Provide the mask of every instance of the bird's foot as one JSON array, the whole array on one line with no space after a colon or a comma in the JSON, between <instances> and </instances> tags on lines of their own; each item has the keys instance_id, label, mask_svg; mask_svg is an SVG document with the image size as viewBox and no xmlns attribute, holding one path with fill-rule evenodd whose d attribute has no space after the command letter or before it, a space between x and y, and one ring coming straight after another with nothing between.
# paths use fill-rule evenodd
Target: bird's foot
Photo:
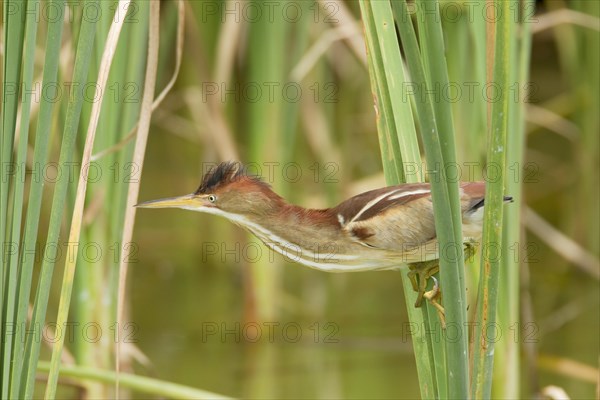
<instances>
[{"instance_id":1,"label":"bird's foot","mask_svg":"<svg viewBox=\"0 0 600 400\"><path fill-rule=\"evenodd\" d=\"M441 299L441 291L437 279L433 276L430 277L434 280L434 285L432 289L424 293L423 296L425 298L429 301L431 305L435 307L439 317L442 329L446 329L445 315L445 311L442 305L438 301L438 299Z\"/></svg>"},{"instance_id":2,"label":"bird's foot","mask_svg":"<svg viewBox=\"0 0 600 400\"><path fill-rule=\"evenodd\" d=\"M438 260L434 260L410 264L409 265L408 279L410 279L413 290L417 292L417 298L415 303L415 307L420 307L427 287L427 282L430 277L439 271L439 264Z\"/></svg>"},{"instance_id":3,"label":"bird's foot","mask_svg":"<svg viewBox=\"0 0 600 400\"><path fill-rule=\"evenodd\" d=\"M467 262L472 262L476 252L476 243L473 239L469 241L464 243L464 261Z\"/></svg>"},{"instance_id":4,"label":"bird's foot","mask_svg":"<svg viewBox=\"0 0 600 400\"><path fill-rule=\"evenodd\" d=\"M420 307L424 298L428 300L431 305L436 309L441 323L442 329L446 328L444 307L438 302L441 297L441 292L438 281L433 275L439 271L439 264L438 260L434 260L411 264L410 263L408 277L414 290L417 292L417 298L415 303L415 307ZM427 283L429 278L433 279L434 284L432 289L427 292Z\"/></svg>"}]
</instances>

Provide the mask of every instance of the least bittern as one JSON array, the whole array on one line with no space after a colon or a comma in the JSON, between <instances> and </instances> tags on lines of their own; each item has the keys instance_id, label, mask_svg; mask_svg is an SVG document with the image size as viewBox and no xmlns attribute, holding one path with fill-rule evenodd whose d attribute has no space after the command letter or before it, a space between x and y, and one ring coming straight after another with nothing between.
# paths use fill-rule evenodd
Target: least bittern
<instances>
[{"instance_id":1,"label":"least bittern","mask_svg":"<svg viewBox=\"0 0 600 400\"><path fill-rule=\"evenodd\" d=\"M425 296L438 310L443 323L443 309L436 300L439 293L436 280L433 290L426 292L427 280L439 270L439 253L436 235L430 185L426 183L397 185L369 191L353 197L332 208L324 209L308 209L288 203L259 178L251 175L238 163L226 162L219 165L205 175L199 188L193 194L141 203L137 207L156 208L179 208L220 215L251 232L272 249L300 263L324 271L339 272L398 269L406 263L411 270L408 275L417 294L416 307L420 306ZM460 184L460 196L464 239L463 246L468 249L481 238L485 182L473 182Z\"/></svg>"}]
</instances>

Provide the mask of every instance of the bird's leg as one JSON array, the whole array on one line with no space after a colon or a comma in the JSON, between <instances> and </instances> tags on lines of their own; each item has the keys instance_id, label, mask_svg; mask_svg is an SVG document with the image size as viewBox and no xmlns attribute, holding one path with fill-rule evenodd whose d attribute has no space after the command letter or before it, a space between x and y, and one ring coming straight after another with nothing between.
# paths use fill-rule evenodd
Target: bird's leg
<instances>
[{"instance_id":1,"label":"bird's leg","mask_svg":"<svg viewBox=\"0 0 600 400\"><path fill-rule=\"evenodd\" d=\"M475 242L469 241L464 243L464 261L467 262L471 262L471 258L476 254Z\"/></svg>"},{"instance_id":2,"label":"bird's leg","mask_svg":"<svg viewBox=\"0 0 600 400\"><path fill-rule=\"evenodd\" d=\"M415 303L415 307L420 307L427 287L427 279L439 271L439 261L437 260L428 261L409 264L409 270L408 277L410 280L413 288L417 293L417 299Z\"/></svg>"},{"instance_id":3,"label":"bird's leg","mask_svg":"<svg viewBox=\"0 0 600 400\"><path fill-rule=\"evenodd\" d=\"M442 329L446 329L445 316L445 311L442 305L438 302L438 298L441 299L441 290L439 289L439 285L437 279L433 276L430 277L434 280L434 285L432 290L425 292L423 296L425 298L430 302L430 304L436 308L441 323Z\"/></svg>"},{"instance_id":4,"label":"bird's leg","mask_svg":"<svg viewBox=\"0 0 600 400\"><path fill-rule=\"evenodd\" d=\"M445 310L438 300L441 299L441 291L437 280L433 275L439 271L439 259L409 264L408 278L410 279L413 290L417 292L417 298L415 303L415 307L420 307L424 298L428 300L431 305L435 307L441 322L443 330L446 326L445 321ZM464 246L464 259L466 261L476 253L475 242L465 242ZM435 281L432 290L426 291L427 286L427 282L430 277Z\"/></svg>"}]
</instances>

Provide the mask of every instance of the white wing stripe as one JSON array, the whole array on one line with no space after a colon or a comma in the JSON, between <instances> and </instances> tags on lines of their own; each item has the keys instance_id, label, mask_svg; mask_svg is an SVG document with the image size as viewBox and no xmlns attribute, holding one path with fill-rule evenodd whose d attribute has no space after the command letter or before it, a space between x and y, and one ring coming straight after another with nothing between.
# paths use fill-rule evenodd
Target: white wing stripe
<instances>
[{"instance_id":1,"label":"white wing stripe","mask_svg":"<svg viewBox=\"0 0 600 400\"><path fill-rule=\"evenodd\" d=\"M429 193L431 191L428 189L417 189L419 190L409 191L403 192L390 197L389 198L388 200L395 200L406 196L410 196L412 195Z\"/></svg>"},{"instance_id":2,"label":"white wing stripe","mask_svg":"<svg viewBox=\"0 0 600 400\"><path fill-rule=\"evenodd\" d=\"M367 210L385 198L397 192L403 190L401 189L397 189L390 192L385 193L370 201L352 218L350 222L354 222Z\"/></svg>"}]
</instances>

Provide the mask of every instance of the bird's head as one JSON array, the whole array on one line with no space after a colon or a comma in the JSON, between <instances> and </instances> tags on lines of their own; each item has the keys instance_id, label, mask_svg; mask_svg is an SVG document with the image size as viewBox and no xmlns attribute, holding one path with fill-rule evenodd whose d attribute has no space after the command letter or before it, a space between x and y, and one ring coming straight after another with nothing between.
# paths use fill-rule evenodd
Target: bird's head
<instances>
[{"instance_id":1,"label":"bird's head","mask_svg":"<svg viewBox=\"0 0 600 400\"><path fill-rule=\"evenodd\" d=\"M234 162L223 162L209 171L203 178L201 185L194 193L182 196L144 202L135 206L142 208L177 208L222 215L235 220L235 216L255 217L267 214L280 205L283 200L271 190L269 185L258 178L248 173L240 163Z\"/></svg>"}]
</instances>

